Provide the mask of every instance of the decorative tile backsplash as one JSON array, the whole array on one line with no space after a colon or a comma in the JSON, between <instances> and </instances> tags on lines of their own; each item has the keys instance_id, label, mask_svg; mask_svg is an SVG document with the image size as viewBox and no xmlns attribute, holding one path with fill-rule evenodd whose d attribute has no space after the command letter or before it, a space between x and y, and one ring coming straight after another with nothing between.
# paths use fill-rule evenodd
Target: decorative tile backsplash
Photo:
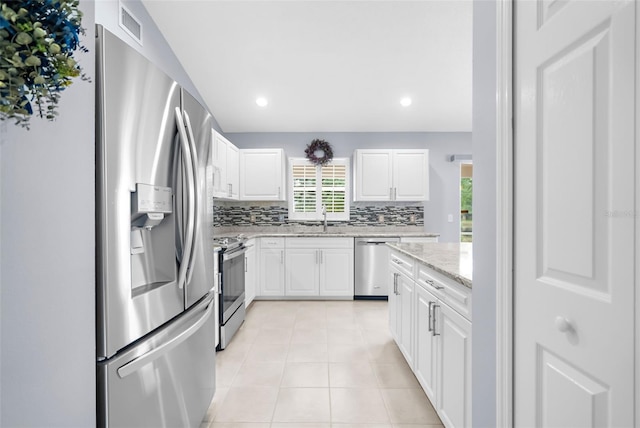
<instances>
[{"instance_id":1,"label":"decorative tile backsplash","mask_svg":"<svg viewBox=\"0 0 640 428\"><path fill-rule=\"evenodd\" d=\"M251 226L318 226L318 221L308 222L288 221L288 207L285 203L228 202L215 201L213 210L214 220L214 227ZM350 207L350 220L346 222L328 222L328 226L369 227L407 226L424 226L424 207L417 205L389 205L365 203L353 203Z\"/></svg>"}]
</instances>

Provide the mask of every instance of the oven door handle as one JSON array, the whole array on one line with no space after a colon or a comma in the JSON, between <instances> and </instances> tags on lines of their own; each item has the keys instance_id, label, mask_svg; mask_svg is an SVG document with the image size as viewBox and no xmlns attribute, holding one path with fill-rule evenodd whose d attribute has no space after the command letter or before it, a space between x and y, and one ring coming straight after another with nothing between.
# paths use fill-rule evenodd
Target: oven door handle
<instances>
[{"instance_id":1,"label":"oven door handle","mask_svg":"<svg viewBox=\"0 0 640 428\"><path fill-rule=\"evenodd\" d=\"M239 256L245 254L247 250L245 246L244 248L230 252L229 253L225 252L223 254L223 261L227 261Z\"/></svg>"}]
</instances>

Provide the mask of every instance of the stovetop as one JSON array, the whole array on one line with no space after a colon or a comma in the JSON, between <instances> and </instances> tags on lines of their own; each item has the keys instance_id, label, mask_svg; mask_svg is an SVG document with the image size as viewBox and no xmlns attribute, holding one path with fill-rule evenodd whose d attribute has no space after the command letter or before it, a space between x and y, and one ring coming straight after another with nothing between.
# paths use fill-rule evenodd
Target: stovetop
<instances>
[{"instance_id":1,"label":"stovetop","mask_svg":"<svg viewBox=\"0 0 640 428\"><path fill-rule=\"evenodd\" d=\"M224 250L229 250L234 249L240 247L244 245L247 239L244 235L241 234L234 237L220 237L214 238L214 244L218 245Z\"/></svg>"}]
</instances>

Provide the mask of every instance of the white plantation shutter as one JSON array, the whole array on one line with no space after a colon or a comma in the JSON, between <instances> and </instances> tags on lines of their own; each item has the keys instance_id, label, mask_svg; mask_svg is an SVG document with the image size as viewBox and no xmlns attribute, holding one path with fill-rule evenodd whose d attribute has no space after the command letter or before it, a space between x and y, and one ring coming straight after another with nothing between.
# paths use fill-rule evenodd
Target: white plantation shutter
<instances>
[{"instance_id":1,"label":"white plantation shutter","mask_svg":"<svg viewBox=\"0 0 640 428\"><path fill-rule=\"evenodd\" d=\"M303 216L300 218L313 218L317 208L317 179L316 166L310 164L292 164L293 206L292 212L297 214L306 213L310 213L314 215ZM291 212L289 215L291 219Z\"/></svg>"},{"instance_id":2,"label":"white plantation shutter","mask_svg":"<svg viewBox=\"0 0 640 428\"><path fill-rule=\"evenodd\" d=\"M326 205L327 213L339 214L345 212L347 202L346 199L346 182L347 176L346 165L341 165L332 164L321 167L321 185L322 205Z\"/></svg>"},{"instance_id":3,"label":"white plantation shutter","mask_svg":"<svg viewBox=\"0 0 640 428\"><path fill-rule=\"evenodd\" d=\"M327 213L327 219L333 221L349 221L349 158L334 158L330 164L321 167L315 165L303 158L290 158L289 220L307 220L314 221L323 219L322 212L322 205L326 205Z\"/></svg>"}]
</instances>

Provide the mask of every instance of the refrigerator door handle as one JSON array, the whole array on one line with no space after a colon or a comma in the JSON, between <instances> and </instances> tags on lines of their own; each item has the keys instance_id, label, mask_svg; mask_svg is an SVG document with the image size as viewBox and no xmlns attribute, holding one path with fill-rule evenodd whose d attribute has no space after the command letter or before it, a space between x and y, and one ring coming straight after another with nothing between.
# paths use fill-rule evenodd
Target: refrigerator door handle
<instances>
[{"instance_id":1,"label":"refrigerator door handle","mask_svg":"<svg viewBox=\"0 0 640 428\"><path fill-rule=\"evenodd\" d=\"M184 331L172 339L127 363L118 368L117 372L120 378L124 378L129 375L135 372L145 365L167 353L197 332L203 324L207 322L212 313L212 307L215 300L211 300L207 306L203 315L192 325Z\"/></svg>"},{"instance_id":2,"label":"refrigerator door handle","mask_svg":"<svg viewBox=\"0 0 640 428\"><path fill-rule=\"evenodd\" d=\"M195 195L199 195L198 166L198 160L194 136L188 112L184 111L184 120L186 127L189 145L191 153L191 157L193 173L193 177L194 191ZM197 196L194 200L194 210L192 216L194 223L192 243L193 241L195 243L196 238L200 232L200 208ZM192 245L189 261L189 265L187 269L187 276L186 283L190 283L193 273L193 263L195 259L196 245Z\"/></svg>"},{"instance_id":3,"label":"refrigerator door handle","mask_svg":"<svg viewBox=\"0 0 640 428\"><path fill-rule=\"evenodd\" d=\"M194 185L193 181L194 179L193 166L185 125L180 108L176 106L175 111L176 119L178 126L178 132L180 136L181 147L183 154L184 165L186 170L188 194L187 230L183 250L183 255L178 274L178 285L180 289L183 289L186 282L187 270L191 261L190 261L193 243L194 220L193 215L195 202Z\"/></svg>"}]
</instances>

